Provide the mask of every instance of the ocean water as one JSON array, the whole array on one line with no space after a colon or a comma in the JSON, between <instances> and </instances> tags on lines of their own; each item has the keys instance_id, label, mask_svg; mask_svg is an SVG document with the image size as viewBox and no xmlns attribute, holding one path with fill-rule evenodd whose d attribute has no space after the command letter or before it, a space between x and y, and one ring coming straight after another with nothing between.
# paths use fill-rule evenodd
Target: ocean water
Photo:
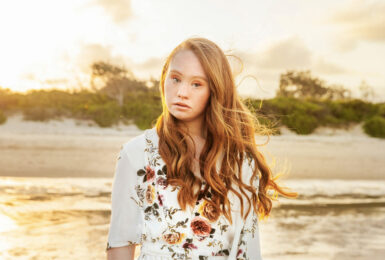
<instances>
[{"instance_id":1,"label":"ocean water","mask_svg":"<svg viewBox=\"0 0 385 260\"><path fill-rule=\"evenodd\" d=\"M281 184L299 193L298 199L288 199L281 197L273 203L273 208L270 218L259 222L263 260L291 259L295 260L316 259L351 259L385 259L385 181L348 180L311 180L285 180ZM110 219L110 194L113 180L109 178L30 178L0 177L0 259L106 259L105 249Z\"/></svg>"}]
</instances>

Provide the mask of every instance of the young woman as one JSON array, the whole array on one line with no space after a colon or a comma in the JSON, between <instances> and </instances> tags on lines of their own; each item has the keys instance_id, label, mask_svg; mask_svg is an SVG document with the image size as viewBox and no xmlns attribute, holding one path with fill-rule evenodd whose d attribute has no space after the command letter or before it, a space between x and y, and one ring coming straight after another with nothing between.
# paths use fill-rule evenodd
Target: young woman
<instances>
[{"instance_id":1,"label":"young woman","mask_svg":"<svg viewBox=\"0 0 385 260\"><path fill-rule=\"evenodd\" d=\"M111 220L106 251L108 260L134 259L135 245L141 245L139 259L153 260L184 259L227 259L234 260L246 259L255 260L262 259L259 239L258 218L263 218L269 215L273 204L266 190L271 189L288 197L295 197L295 193L286 192L275 183L271 172L263 156L257 149L254 135L259 131L253 115L240 100L237 93L230 65L223 51L213 42L204 38L189 38L176 47L167 58L162 71L160 86L162 98L163 112L159 117L155 127L123 144L117 162L112 191L112 199Z\"/></svg>"}]
</instances>

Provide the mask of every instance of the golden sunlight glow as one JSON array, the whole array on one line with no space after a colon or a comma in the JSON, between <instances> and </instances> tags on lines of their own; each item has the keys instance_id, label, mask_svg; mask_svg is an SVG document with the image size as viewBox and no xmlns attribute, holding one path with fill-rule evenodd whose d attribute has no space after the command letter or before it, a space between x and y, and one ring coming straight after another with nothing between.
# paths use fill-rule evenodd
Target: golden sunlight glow
<instances>
[{"instance_id":1,"label":"golden sunlight glow","mask_svg":"<svg viewBox=\"0 0 385 260\"><path fill-rule=\"evenodd\" d=\"M16 229L17 226L12 219L5 215L1 214L1 211L0 213L0 252L4 252L5 251L11 247L10 243L6 241L6 236L2 235L5 232L10 231L14 229Z\"/></svg>"},{"instance_id":2,"label":"golden sunlight glow","mask_svg":"<svg viewBox=\"0 0 385 260\"><path fill-rule=\"evenodd\" d=\"M87 15L81 16L75 14L81 11L84 4L84 0L81 6L74 1L56 1L38 0L36 1L9 1L0 3L0 31L2 35L0 46L0 69L1 73L0 82L0 87L7 87L13 90L22 91L34 88L45 88L44 83L52 79L65 78L70 78L73 65L69 62L77 52L80 36L86 34L88 40L92 40L99 41L101 36L98 32L102 27L102 23L98 21L97 17L101 15L100 10L89 8Z\"/></svg>"},{"instance_id":3,"label":"golden sunlight glow","mask_svg":"<svg viewBox=\"0 0 385 260\"><path fill-rule=\"evenodd\" d=\"M0 233L9 231L16 228L17 226L13 220L7 216L5 215L0 214ZM0 249L1 251L1 247Z\"/></svg>"},{"instance_id":4,"label":"golden sunlight glow","mask_svg":"<svg viewBox=\"0 0 385 260\"><path fill-rule=\"evenodd\" d=\"M355 91L363 79L377 91L377 95L385 98L385 78L382 71L385 58L385 48L382 23L385 5L378 1L366 4L357 0L340 1L326 0L321 2L311 1L240 1L235 4L230 1L208 1L198 0L187 3L175 0L155 1L126 0L122 1L69 0L64 1L36 0L0 1L0 87L24 92L29 89L52 88L66 89L79 87L79 82L88 87L89 68L92 62L102 60L126 66L139 78L159 77L162 62L173 47L187 37L198 36L206 37L218 43L224 50L235 51L245 63L245 73L257 77L262 88L256 88L256 81L246 80L239 90L244 95L266 96L276 92L279 82L279 75L288 69L309 69L316 75L331 83L343 85ZM266 94L263 90L270 90Z\"/></svg>"}]
</instances>

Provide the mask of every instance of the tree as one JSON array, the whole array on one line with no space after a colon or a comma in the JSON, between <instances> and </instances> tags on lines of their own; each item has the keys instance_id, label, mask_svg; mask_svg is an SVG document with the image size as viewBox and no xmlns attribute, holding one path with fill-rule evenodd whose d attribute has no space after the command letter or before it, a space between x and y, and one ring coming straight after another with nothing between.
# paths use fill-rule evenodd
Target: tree
<instances>
[{"instance_id":1,"label":"tree","mask_svg":"<svg viewBox=\"0 0 385 260\"><path fill-rule=\"evenodd\" d=\"M292 70L280 75L280 83L278 93L277 91L277 96L293 97L298 98L305 98L310 97L319 98L326 94L327 92L324 81L317 78L311 76L310 70L304 71L294 71Z\"/></svg>"},{"instance_id":2,"label":"tree","mask_svg":"<svg viewBox=\"0 0 385 260\"><path fill-rule=\"evenodd\" d=\"M367 82L363 80L360 85L359 88L361 95L362 99L369 102L374 100L376 94L373 88L367 84Z\"/></svg>"},{"instance_id":3,"label":"tree","mask_svg":"<svg viewBox=\"0 0 385 260\"><path fill-rule=\"evenodd\" d=\"M146 91L147 89L144 82L136 80L132 72L123 67L116 66L102 61L100 61L92 64L91 86L94 91L99 91L114 99L118 102L119 106L123 106L124 102L124 98L125 94L129 91L142 90ZM102 85L100 87L96 85Z\"/></svg>"},{"instance_id":4,"label":"tree","mask_svg":"<svg viewBox=\"0 0 385 260\"><path fill-rule=\"evenodd\" d=\"M327 86L325 81L312 76L310 70L302 71L298 71L290 70L285 73L280 75L279 88L277 92L277 96L292 97L302 99L310 98L317 99L343 99L350 98L350 91L342 86L338 85Z\"/></svg>"},{"instance_id":5,"label":"tree","mask_svg":"<svg viewBox=\"0 0 385 260\"><path fill-rule=\"evenodd\" d=\"M351 92L350 90L345 88L341 85L332 85L328 87L326 95L323 97L326 99L332 100L345 99L351 99Z\"/></svg>"}]
</instances>

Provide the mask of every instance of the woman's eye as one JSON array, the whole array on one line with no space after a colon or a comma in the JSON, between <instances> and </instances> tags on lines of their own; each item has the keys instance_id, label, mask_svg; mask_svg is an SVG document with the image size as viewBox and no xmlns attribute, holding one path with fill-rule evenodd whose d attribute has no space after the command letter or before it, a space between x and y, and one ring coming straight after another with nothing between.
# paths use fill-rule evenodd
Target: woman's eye
<instances>
[{"instance_id":1,"label":"woman's eye","mask_svg":"<svg viewBox=\"0 0 385 260\"><path fill-rule=\"evenodd\" d=\"M175 77L172 77L172 79L174 82L178 82L179 79Z\"/></svg>"},{"instance_id":2,"label":"woman's eye","mask_svg":"<svg viewBox=\"0 0 385 260\"><path fill-rule=\"evenodd\" d=\"M201 85L198 83L194 83L192 84L197 86L197 87Z\"/></svg>"}]
</instances>

